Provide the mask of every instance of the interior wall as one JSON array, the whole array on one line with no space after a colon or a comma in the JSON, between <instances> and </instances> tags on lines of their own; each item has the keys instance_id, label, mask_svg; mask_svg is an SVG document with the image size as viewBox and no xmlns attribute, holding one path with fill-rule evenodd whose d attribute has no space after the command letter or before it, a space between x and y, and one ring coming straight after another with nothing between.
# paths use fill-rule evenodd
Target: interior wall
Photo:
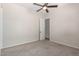
<instances>
[{"instance_id":1,"label":"interior wall","mask_svg":"<svg viewBox=\"0 0 79 59\"><path fill-rule=\"evenodd\" d=\"M78 48L79 48L79 4L75 3L77 4L72 4L74 3L70 4L60 4L62 5L57 7L59 8L57 8L51 12L49 16L50 16L51 20L50 18L50 27L51 25L50 30L50 36L51 34L50 38L51 36L51 41L52 41L62 44L73 47Z\"/></svg>"},{"instance_id":2,"label":"interior wall","mask_svg":"<svg viewBox=\"0 0 79 59\"><path fill-rule=\"evenodd\" d=\"M2 12L1 3L0 6L0 50L2 47Z\"/></svg>"},{"instance_id":3,"label":"interior wall","mask_svg":"<svg viewBox=\"0 0 79 59\"><path fill-rule=\"evenodd\" d=\"M4 36L3 41L3 48L10 47L17 45L26 43L39 40L39 19L38 21L39 17L34 13L35 14L31 13L32 12L28 10L30 9L24 7L17 4L11 4L5 3L7 4L3 4L3 12L4 10L3 15L3 21L4 19L3 24L4 22L3 27L3 38Z\"/></svg>"}]
</instances>

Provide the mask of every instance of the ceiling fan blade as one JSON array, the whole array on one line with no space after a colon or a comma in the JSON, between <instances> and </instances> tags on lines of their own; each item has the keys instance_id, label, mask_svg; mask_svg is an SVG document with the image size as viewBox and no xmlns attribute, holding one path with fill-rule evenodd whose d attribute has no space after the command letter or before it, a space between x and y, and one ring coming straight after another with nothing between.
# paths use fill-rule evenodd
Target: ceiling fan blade
<instances>
[{"instance_id":1,"label":"ceiling fan blade","mask_svg":"<svg viewBox=\"0 0 79 59\"><path fill-rule=\"evenodd\" d=\"M43 9L41 8L36 11L38 12Z\"/></svg>"},{"instance_id":2,"label":"ceiling fan blade","mask_svg":"<svg viewBox=\"0 0 79 59\"><path fill-rule=\"evenodd\" d=\"M48 5L48 3L45 3L45 5Z\"/></svg>"},{"instance_id":3,"label":"ceiling fan blade","mask_svg":"<svg viewBox=\"0 0 79 59\"><path fill-rule=\"evenodd\" d=\"M47 8L46 10L47 14L49 12Z\"/></svg>"},{"instance_id":4,"label":"ceiling fan blade","mask_svg":"<svg viewBox=\"0 0 79 59\"><path fill-rule=\"evenodd\" d=\"M43 6L43 7L48 5L48 3L45 3Z\"/></svg>"},{"instance_id":5,"label":"ceiling fan blade","mask_svg":"<svg viewBox=\"0 0 79 59\"><path fill-rule=\"evenodd\" d=\"M57 5L51 5L46 7L49 7L47 8L58 7L58 5Z\"/></svg>"},{"instance_id":6,"label":"ceiling fan blade","mask_svg":"<svg viewBox=\"0 0 79 59\"><path fill-rule=\"evenodd\" d=\"M43 7L42 6L42 5L36 3L32 3L35 5Z\"/></svg>"}]
</instances>

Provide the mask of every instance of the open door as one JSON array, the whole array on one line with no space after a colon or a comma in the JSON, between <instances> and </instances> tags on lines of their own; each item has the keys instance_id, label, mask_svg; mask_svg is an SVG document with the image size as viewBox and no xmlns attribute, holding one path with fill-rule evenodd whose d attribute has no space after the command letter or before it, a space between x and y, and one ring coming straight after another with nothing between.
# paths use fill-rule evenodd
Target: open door
<instances>
[{"instance_id":1,"label":"open door","mask_svg":"<svg viewBox=\"0 0 79 59\"><path fill-rule=\"evenodd\" d=\"M50 40L50 19L48 18L46 19L45 20L45 40Z\"/></svg>"},{"instance_id":2,"label":"open door","mask_svg":"<svg viewBox=\"0 0 79 59\"><path fill-rule=\"evenodd\" d=\"M44 40L45 38L45 19L40 19L40 40Z\"/></svg>"}]
</instances>

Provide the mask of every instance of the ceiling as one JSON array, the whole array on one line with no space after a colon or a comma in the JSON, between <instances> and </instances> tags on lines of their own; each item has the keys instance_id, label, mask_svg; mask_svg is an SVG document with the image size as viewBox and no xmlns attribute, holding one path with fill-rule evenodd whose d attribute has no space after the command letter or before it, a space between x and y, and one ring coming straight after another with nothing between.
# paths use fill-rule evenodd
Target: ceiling
<instances>
[{"instance_id":1,"label":"ceiling","mask_svg":"<svg viewBox=\"0 0 79 59\"><path fill-rule=\"evenodd\" d=\"M79 7L79 2L78 4L76 3L72 4L74 3L50 3L47 5L58 5L58 7L56 8L49 8L49 13L45 13L47 12L42 10L40 12L36 12L36 10L40 9L40 6L33 5L33 3L14 3L25 8L30 12L34 14L37 14L38 15L47 17L48 14L53 14L54 11L63 9L64 8L72 8L72 6L77 7ZM37 3L40 4L45 4L43 3Z\"/></svg>"},{"instance_id":2,"label":"ceiling","mask_svg":"<svg viewBox=\"0 0 79 59\"><path fill-rule=\"evenodd\" d=\"M16 4L24 7L27 8L32 11L36 11L36 10L40 9L40 6L33 5L33 3L16 3ZM58 5L58 6L62 4L56 3L50 3L47 5ZM45 3L39 3L37 4L42 4L43 5ZM52 7L51 9L53 9ZM56 9L55 7L54 9ZM50 9L49 8L49 10L50 10Z\"/></svg>"}]
</instances>

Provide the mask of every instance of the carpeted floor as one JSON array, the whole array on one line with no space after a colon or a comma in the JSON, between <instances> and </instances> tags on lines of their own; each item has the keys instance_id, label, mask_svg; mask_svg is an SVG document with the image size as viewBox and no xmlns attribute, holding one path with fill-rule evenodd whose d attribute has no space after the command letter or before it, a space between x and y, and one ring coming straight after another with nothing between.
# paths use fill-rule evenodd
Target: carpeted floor
<instances>
[{"instance_id":1,"label":"carpeted floor","mask_svg":"<svg viewBox=\"0 0 79 59\"><path fill-rule=\"evenodd\" d=\"M1 55L4 56L79 56L79 49L72 48L67 46L62 45L46 40L41 40L43 41L38 41L30 43L26 44L28 43L20 45L14 47L3 49L0 51L2 52Z\"/></svg>"}]
</instances>

